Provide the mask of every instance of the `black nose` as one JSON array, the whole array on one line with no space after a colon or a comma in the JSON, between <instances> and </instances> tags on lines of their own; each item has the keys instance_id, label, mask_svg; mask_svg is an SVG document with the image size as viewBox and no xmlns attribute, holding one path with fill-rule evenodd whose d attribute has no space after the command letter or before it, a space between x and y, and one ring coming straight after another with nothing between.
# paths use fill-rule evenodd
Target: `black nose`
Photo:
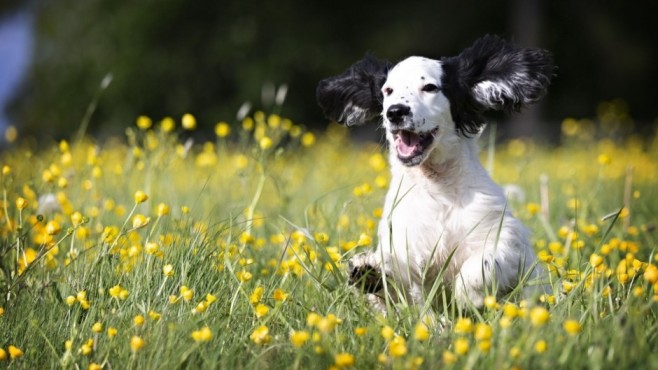
<instances>
[{"instance_id":1,"label":"black nose","mask_svg":"<svg viewBox=\"0 0 658 370\"><path fill-rule=\"evenodd\" d=\"M398 124L402 122L405 116L410 115L410 107L403 104L394 104L389 107L386 113L386 116L391 123Z\"/></svg>"}]
</instances>

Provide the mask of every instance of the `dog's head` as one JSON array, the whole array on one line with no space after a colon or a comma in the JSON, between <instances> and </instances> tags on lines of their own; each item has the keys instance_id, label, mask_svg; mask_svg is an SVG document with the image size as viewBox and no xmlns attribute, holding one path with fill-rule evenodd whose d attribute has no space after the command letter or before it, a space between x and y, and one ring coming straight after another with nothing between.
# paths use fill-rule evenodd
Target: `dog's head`
<instances>
[{"instance_id":1,"label":"dog's head","mask_svg":"<svg viewBox=\"0 0 658 370\"><path fill-rule=\"evenodd\" d=\"M419 57L410 57L394 65L369 56L356 63L342 74L321 81L317 89L318 102L327 117L348 126L363 124L381 115L389 143L396 149L398 159L405 165L412 166L422 163L443 140L458 136L469 138L478 133L485 124L487 116L493 112L512 113L538 100L544 95L554 73L551 53L541 49L519 48L496 36L484 36L457 56L435 60Z\"/></svg>"}]
</instances>

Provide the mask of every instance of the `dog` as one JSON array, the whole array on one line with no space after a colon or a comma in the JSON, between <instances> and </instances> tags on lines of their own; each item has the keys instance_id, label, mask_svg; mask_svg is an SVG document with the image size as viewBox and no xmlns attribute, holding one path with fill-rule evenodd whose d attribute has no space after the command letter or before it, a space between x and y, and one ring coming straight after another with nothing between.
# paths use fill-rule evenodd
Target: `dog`
<instances>
[{"instance_id":1,"label":"dog","mask_svg":"<svg viewBox=\"0 0 658 370\"><path fill-rule=\"evenodd\" d=\"M437 283L461 307L471 306L481 309L487 296L503 297L525 282L520 289L525 297L551 291L550 287L539 280L545 275L529 242L529 233L522 223L511 214L503 191L490 177L479 161L477 139L484 128L488 118L504 116L542 99L555 73L552 54L544 49L519 47L497 36L487 35L457 55L436 60L415 56L403 60L395 65L368 55L341 74L321 81L317 88L317 100L326 117L348 126L360 125L381 117L389 148L391 179L378 229L377 249L354 256L349 262L349 279L351 284L361 286L372 304L384 311L387 281L394 282L405 299L413 305L424 307L428 294Z\"/></svg>"}]
</instances>

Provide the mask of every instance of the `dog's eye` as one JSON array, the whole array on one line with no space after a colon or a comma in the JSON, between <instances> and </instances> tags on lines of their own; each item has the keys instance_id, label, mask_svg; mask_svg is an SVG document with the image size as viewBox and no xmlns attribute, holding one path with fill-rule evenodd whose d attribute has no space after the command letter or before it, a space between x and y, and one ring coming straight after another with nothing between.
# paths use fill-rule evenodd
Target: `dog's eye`
<instances>
[{"instance_id":1,"label":"dog's eye","mask_svg":"<svg viewBox=\"0 0 658 370\"><path fill-rule=\"evenodd\" d=\"M434 93L439 91L439 87L437 85L431 84L427 84L423 86L421 90L424 92Z\"/></svg>"},{"instance_id":2,"label":"dog's eye","mask_svg":"<svg viewBox=\"0 0 658 370\"><path fill-rule=\"evenodd\" d=\"M383 93L387 96L389 96L393 93L393 89L389 87L387 87L383 89Z\"/></svg>"}]
</instances>

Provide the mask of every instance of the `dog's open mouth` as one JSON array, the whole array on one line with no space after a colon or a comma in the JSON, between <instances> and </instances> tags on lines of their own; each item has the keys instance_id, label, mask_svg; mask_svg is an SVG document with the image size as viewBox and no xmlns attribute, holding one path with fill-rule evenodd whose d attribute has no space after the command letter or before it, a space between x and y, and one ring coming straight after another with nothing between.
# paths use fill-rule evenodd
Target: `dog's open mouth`
<instances>
[{"instance_id":1,"label":"dog's open mouth","mask_svg":"<svg viewBox=\"0 0 658 370\"><path fill-rule=\"evenodd\" d=\"M406 130L398 130L393 132L395 145L398 157L403 163L410 166L420 164L424 158L427 148L431 145L439 128L425 133L418 133Z\"/></svg>"}]
</instances>

